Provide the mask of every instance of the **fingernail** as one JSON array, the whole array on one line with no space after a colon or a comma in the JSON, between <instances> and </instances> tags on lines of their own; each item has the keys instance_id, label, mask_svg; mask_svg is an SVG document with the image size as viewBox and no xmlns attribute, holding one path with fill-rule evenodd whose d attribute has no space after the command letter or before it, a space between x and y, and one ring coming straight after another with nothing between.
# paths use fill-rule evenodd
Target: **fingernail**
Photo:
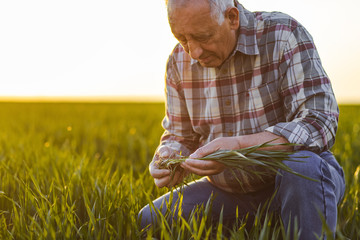
<instances>
[{"instance_id":1,"label":"fingernail","mask_svg":"<svg viewBox=\"0 0 360 240\"><path fill-rule=\"evenodd\" d=\"M195 153L197 152L192 153L189 157L192 158L197 158L199 156Z\"/></svg>"},{"instance_id":2,"label":"fingernail","mask_svg":"<svg viewBox=\"0 0 360 240\"><path fill-rule=\"evenodd\" d=\"M169 154L167 150L161 153L160 154L161 157L165 157L169 156Z\"/></svg>"}]
</instances>

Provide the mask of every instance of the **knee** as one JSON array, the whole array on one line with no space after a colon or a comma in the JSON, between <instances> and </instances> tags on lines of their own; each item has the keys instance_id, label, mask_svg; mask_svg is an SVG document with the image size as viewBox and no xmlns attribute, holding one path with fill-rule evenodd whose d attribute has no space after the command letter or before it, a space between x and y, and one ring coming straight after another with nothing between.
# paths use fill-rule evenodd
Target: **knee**
<instances>
[{"instance_id":1,"label":"knee","mask_svg":"<svg viewBox=\"0 0 360 240\"><path fill-rule=\"evenodd\" d=\"M316 187L322 180L324 176L324 171L327 172L324 168L328 167L327 166L323 159L315 153L308 151L300 151L292 155L292 161L284 161L284 163L293 171L309 178L313 179L314 181L292 174L283 170L280 170L276 178L276 186L280 186L287 189L287 194L296 193L304 193L304 191L312 192L314 187Z\"/></svg>"},{"instance_id":2,"label":"knee","mask_svg":"<svg viewBox=\"0 0 360 240\"><path fill-rule=\"evenodd\" d=\"M149 204L148 204L139 211L138 216L138 222L139 224L141 229L144 229L149 227L153 221L153 214L150 208Z\"/></svg>"},{"instance_id":3,"label":"knee","mask_svg":"<svg viewBox=\"0 0 360 240\"><path fill-rule=\"evenodd\" d=\"M291 157L292 161L284 161L285 164L295 172L307 177L309 177L316 180L320 180L320 179L322 175L322 170L323 164L326 164L322 158L317 154L309 151L301 151L294 153ZM285 178L289 177L293 178L294 176L293 174L282 171L283 175ZM304 180L308 181L307 179L299 177L294 178L300 181L300 180Z\"/></svg>"}]
</instances>

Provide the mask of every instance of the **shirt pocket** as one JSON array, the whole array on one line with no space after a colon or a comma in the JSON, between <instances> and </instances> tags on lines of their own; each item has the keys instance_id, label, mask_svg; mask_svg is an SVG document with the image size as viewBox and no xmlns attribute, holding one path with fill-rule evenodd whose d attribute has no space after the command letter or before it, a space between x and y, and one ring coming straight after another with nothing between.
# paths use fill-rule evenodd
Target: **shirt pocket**
<instances>
[{"instance_id":1,"label":"shirt pocket","mask_svg":"<svg viewBox=\"0 0 360 240\"><path fill-rule=\"evenodd\" d=\"M249 94L249 104L250 110L253 114L255 119L256 124L260 131L264 131L267 128L274 125L279 122L284 121L283 106L281 98L277 90L277 86L276 82L272 82L268 83L262 84L256 87L251 88L248 90Z\"/></svg>"}]
</instances>

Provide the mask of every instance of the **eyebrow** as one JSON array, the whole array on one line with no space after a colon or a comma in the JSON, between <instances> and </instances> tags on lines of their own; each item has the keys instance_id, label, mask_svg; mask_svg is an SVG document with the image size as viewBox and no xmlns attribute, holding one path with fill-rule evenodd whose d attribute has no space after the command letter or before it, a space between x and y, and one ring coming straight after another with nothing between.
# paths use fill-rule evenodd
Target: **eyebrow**
<instances>
[{"instance_id":1,"label":"eyebrow","mask_svg":"<svg viewBox=\"0 0 360 240\"><path fill-rule=\"evenodd\" d=\"M203 33L188 34L193 38L199 38L206 37L210 37L214 35L214 32L201 32ZM186 37L182 34L175 34L173 32L174 37L175 35L175 38L179 39L184 38Z\"/></svg>"},{"instance_id":2,"label":"eyebrow","mask_svg":"<svg viewBox=\"0 0 360 240\"><path fill-rule=\"evenodd\" d=\"M190 36L197 37L209 37L213 35L213 33L210 33L209 32L205 33L193 34Z\"/></svg>"}]
</instances>

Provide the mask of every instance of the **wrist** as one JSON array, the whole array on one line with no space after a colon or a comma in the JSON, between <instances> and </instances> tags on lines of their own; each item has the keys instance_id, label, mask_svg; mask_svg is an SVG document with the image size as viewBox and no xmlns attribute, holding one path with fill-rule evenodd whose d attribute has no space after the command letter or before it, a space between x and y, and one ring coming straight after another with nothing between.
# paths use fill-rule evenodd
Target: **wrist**
<instances>
[{"instance_id":1,"label":"wrist","mask_svg":"<svg viewBox=\"0 0 360 240\"><path fill-rule=\"evenodd\" d=\"M237 148L235 149L240 149L245 147L244 145L245 141L244 137L248 136L246 135L242 136L238 136L234 137L236 141L237 145Z\"/></svg>"},{"instance_id":2,"label":"wrist","mask_svg":"<svg viewBox=\"0 0 360 240\"><path fill-rule=\"evenodd\" d=\"M288 140L281 136L279 136L269 132L262 132L258 133L240 136L237 137L237 143L239 147L240 148L244 148L253 146L265 143L266 142L273 141L270 143L289 143ZM288 149L290 147L279 146L281 147L273 147L276 148L282 148L286 148Z\"/></svg>"}]
</instances>

